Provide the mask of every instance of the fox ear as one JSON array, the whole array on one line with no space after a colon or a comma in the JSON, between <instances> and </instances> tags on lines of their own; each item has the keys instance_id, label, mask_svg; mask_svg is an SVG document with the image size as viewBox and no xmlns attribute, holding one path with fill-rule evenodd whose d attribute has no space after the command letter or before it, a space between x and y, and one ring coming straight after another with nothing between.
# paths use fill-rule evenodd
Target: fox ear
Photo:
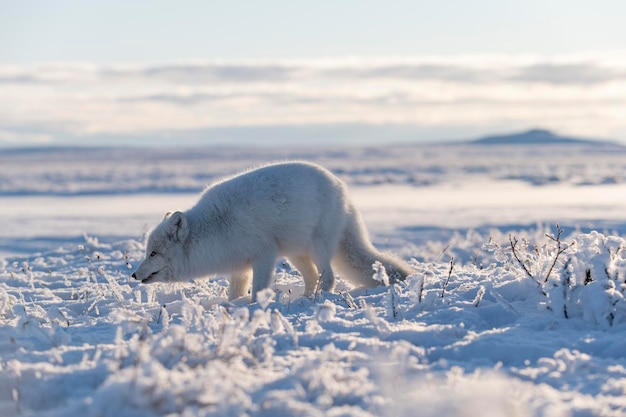
<instances>
[{"instance_id":1,"label":"fox ear","mask_svg":"<svg viewBox=\"0 0 626 417\"><path fill-rule=\"evenodd\" d=\"M168 216L168 226L169 234L174 237L175 240L179 242L183 242L188 235L189 231L189 227L185 216L182 212L178 211Z\"/></svg>"},{"instance_id":2,"label":"fox ear","mask_svg":"<svg viewBox=\"0 0 626 417\"><path fill-rule=\"evenodd\" d=\"M168 211L164 216L163 220L165 220L172 216L173 213L170 211Z\"/></svg>"}]
</instances>

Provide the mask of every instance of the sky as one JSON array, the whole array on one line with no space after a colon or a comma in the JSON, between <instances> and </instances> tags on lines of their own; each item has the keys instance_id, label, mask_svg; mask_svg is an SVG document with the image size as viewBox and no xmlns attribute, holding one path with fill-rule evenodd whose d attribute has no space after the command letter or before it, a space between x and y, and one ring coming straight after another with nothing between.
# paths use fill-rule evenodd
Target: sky
<instances>
[{"instance_id":1,"label":"sky","mask_svg":"<svg viewBox=\"0 0 626 417\"><path fill-rule=\"evenodd\" d=\"M14 1L0 0L0 145L69 143L117 143L152 140L194 143L281 142L291 137L325 137L326 141L432 140L457 139L541 127L563 134L626 141L626 2L617 0L443 1L214 1Z\"/></svg>"}]
</instances>

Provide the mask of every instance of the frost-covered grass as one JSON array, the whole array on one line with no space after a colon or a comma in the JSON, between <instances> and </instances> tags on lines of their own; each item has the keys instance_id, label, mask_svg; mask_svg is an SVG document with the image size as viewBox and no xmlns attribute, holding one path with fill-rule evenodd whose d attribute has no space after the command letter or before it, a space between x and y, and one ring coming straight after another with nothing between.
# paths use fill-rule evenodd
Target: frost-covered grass
<instances>
[{"instance_id":1,"label":"frost-covered grass","mask_svg":"<svg viewBox=\"0 0 626 417\"><path fill-rule=\"evenodd\" d=\"M5 220L0 235L0 416L240 416L620 416L626 414L626 240L626 198L622 197L626 175L623 152L581 147L557 148L427 146L301 150L266 149L142 150L95 150L13 151L0 154L0 215ZM403 283L366 290L349 288L340 279L337 293L319 293L312 299L302 298L303 282L288 263L278 263L272 287L254 304L227 301L227 280L223 277L184 284L143 286L129 277L143 257L143 234L166 210L187 208L205 182L255 164L285 158L311 159L331 168L346 181L377 246L393 251L414 264L415 273ZM378 266L371 271L384 283L385 273ZM559 221L563 232L551 225Z\"/></svg>"},{"instance_id":2,"label":"frost-covered grass","mask_svg":"<svg viewBox=\"0 0 626 417\"><path fill-rule=\"evenodd\" d=\"M216 415L278 416L283 415L425 416L458 415L513 416L620 415L626 411L626 343L625 256L626 240L594 232L560 237L564 250L547 276L557 252L557 241L536 231L517 238L516 252L531 276L515 259L508 236L483 236L483 245L476 247L477 236L464 241L474 250L449 246L437 261L415 262L416 273L400 284L367 290L341 288L337 294L318 294L314 300L300 297L303 285L297 273L284 263L278 264L273 288L262 294L258 303L226 302L226 279L200 280L191 284L140 286L128 279L131 268L142 258L142 243L132 239L105 245L90 237L84 243L6 263L0 276L0 408L1 415L91 416ZM449 256L454 252L480 254L480 265L477 257Z\"/></svg>"}]
</instances>

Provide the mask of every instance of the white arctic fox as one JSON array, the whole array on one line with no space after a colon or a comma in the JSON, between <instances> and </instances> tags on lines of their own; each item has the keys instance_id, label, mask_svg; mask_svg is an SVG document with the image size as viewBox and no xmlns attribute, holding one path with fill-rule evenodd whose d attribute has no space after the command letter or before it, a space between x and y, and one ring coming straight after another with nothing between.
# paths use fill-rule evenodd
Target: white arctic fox
<instances>
[{"instance_id":1,"label":"white arctic fox","mask_svg":"<svg viewBox=\"0 0 626 417\"><path fill-rule=\"evenodd\" d=\"M234 299L248 294L252 277L252 301L256 300L257 293L269 286L279 256L287 257L302 275L305 283L305 295L311 296L319 285L320 290L333 291L335 279L331 264L337 268L343 278L358 286L372 287L380 284L373 277L372 263L380 260L392 281L405 278L412 272L408 264L394 257L378 252L370 242L358 212L349 200L345 184L325 168L305 161L273 164L238 175L214 184L207 188L196 205L185 212L168 213L163 221L151 232L146 245L146 258L132 275L143 283L180 281L216 274L230 274L229 298Z\"/></svg>"}]
</instances>

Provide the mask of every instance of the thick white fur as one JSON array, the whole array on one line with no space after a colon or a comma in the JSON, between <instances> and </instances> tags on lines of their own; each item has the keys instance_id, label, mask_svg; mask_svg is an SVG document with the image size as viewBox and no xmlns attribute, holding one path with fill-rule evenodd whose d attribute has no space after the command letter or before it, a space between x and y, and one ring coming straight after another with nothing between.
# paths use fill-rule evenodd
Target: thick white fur
<instances>
[{"instance_id":1,"label":"thick white fur","mask_svg":"<svg viewBox=\"0 0 626 417\"><path fill-rule=\"evenodd\" d=\"M256 294L269 286L279 256L287 257L303 276L306 295L312 295L318 286L325 291L333 291L335 279L331 264L336 267L342 276L354 285L372 287L380 283L372 278L374 261L381 261L392 281L405 278L412 271L405 262L377 251L370 242L359 214L348 198L345 184L323 167L308 162L290 162L269 165L220 181L207 188L196 205L184 213L179 212L169 215L150 234L146 247L146 258L132 276L146 283L179 281L217 274L230 274L229 299L247 296L252 279L252 299L256 300Z\"/></svg>"}]
</instances>

